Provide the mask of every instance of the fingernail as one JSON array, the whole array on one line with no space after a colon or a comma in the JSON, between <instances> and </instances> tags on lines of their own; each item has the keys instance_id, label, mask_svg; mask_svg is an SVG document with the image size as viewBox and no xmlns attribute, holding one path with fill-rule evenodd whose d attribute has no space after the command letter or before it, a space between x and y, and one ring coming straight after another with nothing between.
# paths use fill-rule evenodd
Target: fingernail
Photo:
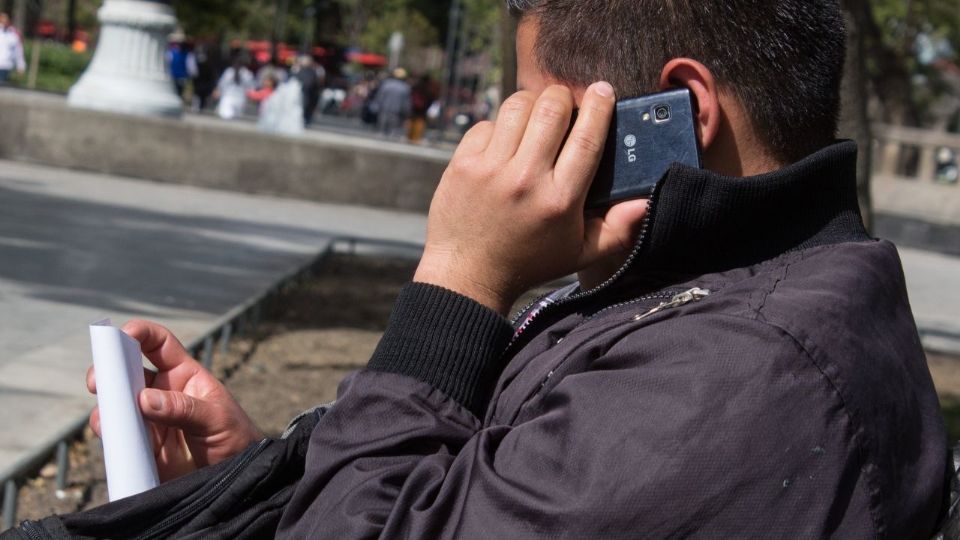
<instances>
[{"instance_id":1,"label":"fingernail","mask_svg":"<svg viewBox=\"0 0 960 540\"><path fill-rule=\"evenodd\" d=\"M597 94L603 97L609 98L614 96L614 90L612 86L608 82L602 81L594 84L594 88Z\"/></svg>"},{"instance_id":2,"label":"fingernail","mask_svg":"<svg viewBox=\"0 0 960 540\"><path fill-rule=\"evenodd\" d=\"M161 411L163 408L163 396L158 392L150 390L145 390L144 393L149 407L155 411Z\"/></svg>"}]
</instances>

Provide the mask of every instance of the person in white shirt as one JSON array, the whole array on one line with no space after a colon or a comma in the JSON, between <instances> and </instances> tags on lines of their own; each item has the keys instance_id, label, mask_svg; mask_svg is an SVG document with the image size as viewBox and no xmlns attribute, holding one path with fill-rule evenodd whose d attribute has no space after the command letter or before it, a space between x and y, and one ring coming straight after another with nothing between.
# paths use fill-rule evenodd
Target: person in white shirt
<instances>
[{"instance_id":1,"label":"person in white shirt","mask_svg":"<svg viewBox=\"0 0 960 540\"><path fill-rule=\"evenodd\" d=\"M221 118L229 120L239 117L243 114L247 99L247 91L255 88L254 75L244 66L242 61L236 59L232 66L224 71L220 79L215 93L219 100L217 111Z\"/></svg>"},{"instance_id":2,"label":"person in white shirt","mask_svg":"<svg viewBox=\"0 0 960 540\"><path fill-rule=\"evenodd\" d=\"M9 16L5 13L0 12L0 85L6 84L9 79L10 74L14 69L19 73L23 73L26 67L21 39L19 33L10 24Z\"/></svg>"}]
</instances>

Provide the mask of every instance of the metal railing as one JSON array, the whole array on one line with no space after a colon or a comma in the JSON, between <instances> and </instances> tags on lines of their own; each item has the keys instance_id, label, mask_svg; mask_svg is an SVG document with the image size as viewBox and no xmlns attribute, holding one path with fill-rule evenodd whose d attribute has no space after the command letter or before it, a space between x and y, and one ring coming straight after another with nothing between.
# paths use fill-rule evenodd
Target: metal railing
<instances>
[{"instance_id":1,"label":"metal railing","mask_svg":"<svg viewBox=\"0 0 960 540\"><path fill-rule=\"evenodd\" d=\"M227 352L232 338L250 333L254 335L261 318L264 306L281 293L317 275L318 269L329 256L335 254L374 255L418 259L422 251L422 245L353 237L339 237L331 240L327 248L308 263L284 276L267 289L237 306L216 321L209 332L187 343L185 347L205 368L211 369L217 347L223 355ZM63 490L67 488L69 471L69 442L80 438L89 419L86 414L73 421L53 437L40 444L5 470L0 472L0 481L3 485L3 522L0 531L12 528L16 523L19 489L19 483L29 478L54 456L56 467L56 490Z\"/></svg>"}]
</instances>

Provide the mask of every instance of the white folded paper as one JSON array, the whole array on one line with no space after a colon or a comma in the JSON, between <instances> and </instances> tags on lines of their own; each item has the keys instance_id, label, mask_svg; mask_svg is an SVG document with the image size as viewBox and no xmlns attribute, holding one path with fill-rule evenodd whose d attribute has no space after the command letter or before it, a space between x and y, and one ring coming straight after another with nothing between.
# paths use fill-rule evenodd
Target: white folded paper
<instances>
[{"instance_id":1,"label":"white folded paper","mask_svg":"<svg viewBox=\"0 0 960 540\"><path fill-rule=\"evenodd\" d=\"M159 483L155 460L149 435L138 405L138 396L145 386L140 346L138 342L104 320L90 326L90 333L97 388L97 398L99 407L102 439L109 499L112 501L131 496L156 487Z\"/></svg>"}]
</instances>

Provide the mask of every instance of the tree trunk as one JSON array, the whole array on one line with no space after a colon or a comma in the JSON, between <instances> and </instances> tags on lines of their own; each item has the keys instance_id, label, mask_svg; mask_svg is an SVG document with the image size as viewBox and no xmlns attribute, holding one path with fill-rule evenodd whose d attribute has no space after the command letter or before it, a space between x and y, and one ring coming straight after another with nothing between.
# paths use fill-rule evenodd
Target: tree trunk
<instances>
[{"instance_id":1,"label":"tree trunk","mask_svg":"<svg viewBox=\"0 0 960 540\"><path fill-rule=\"evenodd\" d=\"M862 58L869 57L876 64L872 73L867 73L864 66L865 78L873 80L872 89L876 94L883 106L883 122L893 125L905 125L917 127L921 125L921 116L915 102L911 80L904 55L909 53L909 46L898 50L891 47L884 42L883 31L876 21L871 3L866 0L844 0L843 4L848 16L848 20L855 24L861 40Z\"/></svg>"},{"instance_id":2,"label":"tree trunk","mask_svg":"<svg viewBox=\"0 0 960 540\"><path fill-rule=\"evenodd\" d=\"M315 42L322 45L330 43L334 41L335 37L342 33L343 29L343 21L341 7L339 3L322 0L317 5L315 20Z\"/></svg>"},{"instance_id":3,"label":"tree trunk","mask_svg":"<svg viewBox=\"0 0 960 540\"><path fill-rule=\"evenodd\" d=\"M873 157L873 136L867 109L868 94L866 64L866 36L864 32L863 7L864 0L843 0L848 30L847 54L842 92L842 111L840 125L840 136L855 140L859 148L859 157L857 177L858 196L865 225L869 231L872 226L872 205L870 187Z\"/></svg>"},{"instance_id":4,"label":"tree trunk","mask_svg":"<svg viewBox=\"0 0 960 540\"><path fill-rule=\"evenodd\" d=\"M500 2L501 15L500 20L500 30L502 66L501 100L504 100L517 91L517 81L516 72L517 68L516 49L516 19L509 13L505 2Z\"/></svg>"},{"instance_id":5,"label":"tree trunk","mask_svg":"<svg viewBox=\"0 0 960 540\"><path fill-rule=\"evenodd\" d=\"M20 29L24 36L32 38L36 37L36 30L38 23L42 20L45 7L43 0L32 0L26 2L25 17L25 24Z\"/></svg>"},{"instance_id":6,"label":"tree trunk","mask_svg":"<svg viewBox=\"0 0 960 540\"><path fill-rule=\"evenodd\" d=\"M275 12L274 25L271 40L271 59L275 62L279 62L279 43L286 41L286 19L288 14L289 0L276 0L275 5Z\"/></svg>"},{"instance_id":7,"label":"tree trunk","mask_svg":"<svg viewBox=\"0 0 960 540\"><path fill-rule=\"evenodd\" d=\"M12 18L13 25L24 37L28 34L26 26L27 24L27 9L26 0L14 0Z\"/></svg>"},{"instance_id":8,"label":"tree trunk","mask_svg":"<svg viewBox=\"0 0 960 540\"><path fill-rule=\"evenodd\" d=\"M76 37L77 23L77 0L69 0L67 10L67 39L68 43L72 44Z\"/></svg>"}]
</instances>

